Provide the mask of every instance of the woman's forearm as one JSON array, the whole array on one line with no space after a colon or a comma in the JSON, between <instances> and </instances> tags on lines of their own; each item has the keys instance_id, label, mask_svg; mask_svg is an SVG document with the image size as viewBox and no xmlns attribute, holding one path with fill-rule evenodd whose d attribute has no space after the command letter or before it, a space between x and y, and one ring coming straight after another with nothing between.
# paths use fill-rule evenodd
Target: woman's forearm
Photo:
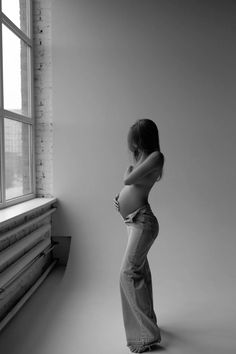
<instances>
[{"instance_id":1,"label":"woman's forearm","mask_svg":"<svg viewBox=\"0 0 236 354\"><path fill-rule=\"evenodd\" d=\"M125 173L124 178L124 184L127 185L135 184L138 181L151 172L155 170L160 170L160 174L163 166L163 156L160 152L156 152L151 154L143 161L143 162L138 165L134 167L133 166L129 166Z\"/></svg>"}]
</instances>

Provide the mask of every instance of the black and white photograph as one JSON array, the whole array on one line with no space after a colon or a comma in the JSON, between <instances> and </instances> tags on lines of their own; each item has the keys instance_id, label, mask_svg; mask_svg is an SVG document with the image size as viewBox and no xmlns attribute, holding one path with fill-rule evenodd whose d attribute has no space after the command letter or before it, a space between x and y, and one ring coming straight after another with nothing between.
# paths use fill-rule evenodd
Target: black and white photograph
<instances>
[{"instance_id":1,"label":"black and white photograph","mask_svg":"<svg viewBox=\"0 0 236 354\"><path fill-rule=\"evenodd\" d=\"M0 354L117 354L140 353L189 354L236 354L236 121L236 0L0 0Z\"/></svg>"}]
</instances>

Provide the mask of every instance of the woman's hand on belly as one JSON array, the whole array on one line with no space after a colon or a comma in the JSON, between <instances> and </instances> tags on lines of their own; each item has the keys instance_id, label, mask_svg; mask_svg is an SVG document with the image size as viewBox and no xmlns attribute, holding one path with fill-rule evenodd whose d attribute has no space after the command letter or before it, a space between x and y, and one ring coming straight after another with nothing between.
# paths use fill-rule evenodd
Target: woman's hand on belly
<instances>
[{"instance_id":1,"label":"woman's hand on belly","mask_svg":"<svg viewBox=\"0 0 236 354\"><path fill-rule=\"evenodd\" d=\"M146 195L144 194L143 189L135 185L126 185L128 186L124 186L119 195L119 211L123 217L127 216L128 214L132 212L146 203L147 199Z\"/></svg>"},{"instance_id":2,"label":"woman's hand on belly","mask_svg":"<svg viewBox=\"0 0 236 354\"><path fill-rule=\"evenodd\" d=\"M119 206L118 197L119 199L119 194L117 194L113 200L113 204L115 207L118 212L120 208Z\"/></svg>"}]
</instances>

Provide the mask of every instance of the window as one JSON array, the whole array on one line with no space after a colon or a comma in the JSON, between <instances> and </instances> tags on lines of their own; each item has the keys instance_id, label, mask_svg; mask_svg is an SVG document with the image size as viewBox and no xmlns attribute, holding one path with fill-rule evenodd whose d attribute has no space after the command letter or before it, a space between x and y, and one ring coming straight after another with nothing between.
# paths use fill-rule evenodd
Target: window
<instances>
[{"instance_id":1,"label":"window","mask_svg":"<svg viewBox=\"0 0 236 354\"><path fill-rule=\"evenodd\" d=\"M0 207L5 207L31 198L35 196L34 175L34 120L33 97L33 86L32 49L33 45L32 38L32 5L31 0L0 0L1 13L0 42L0 155L1 159L0 170L1 183L0 184Z\"/></svg>"}]
</instances>

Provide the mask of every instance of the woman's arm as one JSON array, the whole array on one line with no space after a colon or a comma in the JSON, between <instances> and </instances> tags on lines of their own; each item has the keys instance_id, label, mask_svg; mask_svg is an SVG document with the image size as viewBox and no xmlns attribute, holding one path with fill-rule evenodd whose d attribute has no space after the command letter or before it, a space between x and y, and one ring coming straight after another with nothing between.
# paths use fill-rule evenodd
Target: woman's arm
<instances>
[{"instance_id":1,"label":"woman's arm","mask_svg":"<svg viewBox=\"0 0 236 354\"><path fill-rule=\"evenodd\" d=\"M155 170L159 170L161 174L161 171L163 166L164 158L162 153L157 151L151 153L144 161L135 167L131 166L129 166L124 176L124 184L127 185L135 184L136 182L146 175Z\"/></svg>"}]
</instances>

